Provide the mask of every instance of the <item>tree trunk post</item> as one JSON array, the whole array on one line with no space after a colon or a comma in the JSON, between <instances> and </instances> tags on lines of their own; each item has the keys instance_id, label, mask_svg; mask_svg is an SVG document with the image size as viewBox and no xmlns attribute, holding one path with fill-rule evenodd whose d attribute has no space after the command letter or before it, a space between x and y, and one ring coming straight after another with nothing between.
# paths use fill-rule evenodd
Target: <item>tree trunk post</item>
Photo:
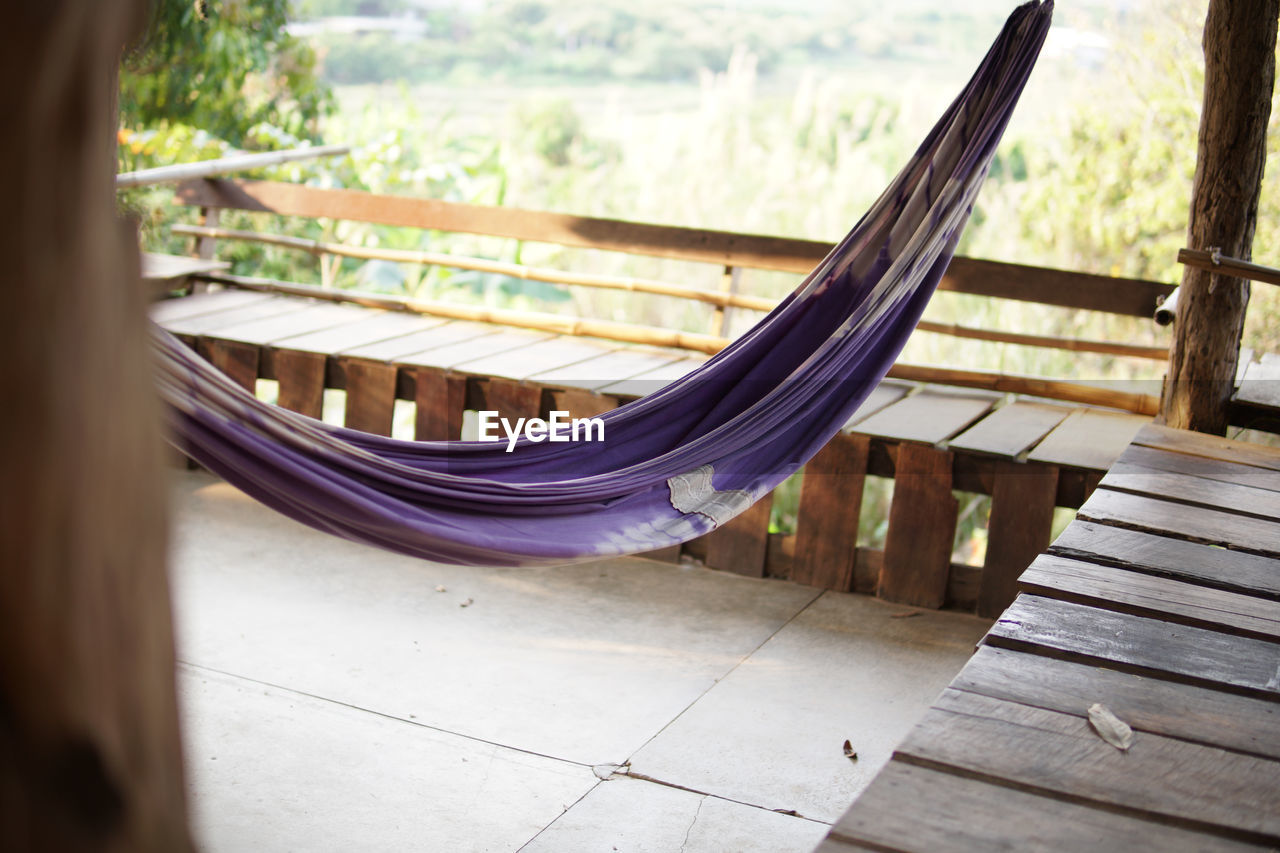
<instances>
[{"instance_id":1,"label":"tree trunk post","mask_svg":"<svg viewBox=\"0 0 1280 853\"><path fill-rule=\"evenodd\" d=\"M34 851L190 851L178 725L173 638L165 562L166 500L158 403L154 395L135 228L117 219L114 197L115 83L121 48L141 24L142 0L48 0L8 7L0 37L0 75L10 83L0 89L0 160L10 166L0 220L0 255L4 264L0 318L0 847Z\"/></svg>"},{"instance_id":2,"label":"tree trunk post","mask_svg":"<svg viewBox=\"0 0 1280 853\"><path fill-rule=\"evenodd\" d=\"M1188 233L1189 248L1205 250L1216 248L1228 256L1250 260L1266 154L1266 135L1271 109L1280 0L1211 0L1204 33L1205 73L1204 96ZM1249 290L1248 281L1185 266L1178 296L1176 331L1162 400L1161 419L1170 426L1222 435L1226 433L1229 401L1233 390Z\"/></svg>"}]
</instances>

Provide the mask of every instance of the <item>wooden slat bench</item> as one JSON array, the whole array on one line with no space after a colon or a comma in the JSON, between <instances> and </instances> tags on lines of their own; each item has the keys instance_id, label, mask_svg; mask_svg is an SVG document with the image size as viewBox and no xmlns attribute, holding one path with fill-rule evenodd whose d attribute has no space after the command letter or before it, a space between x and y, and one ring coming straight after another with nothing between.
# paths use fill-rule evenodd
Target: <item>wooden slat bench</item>
<instances>
[{"instance_id":1,"label":"wooden slat bench","mask_svg":"<svg viewBox=\"0 0 1280 853\"><path fill-rule=\"evenodd\" d=\"M867 592L918 606L951 606L995 616L1012 598L1014 578L1048 542L1055 507L1078 507L1153 409L1154 399L1056 380L1024 380L987 373L896 365L890 379L877 389L840 436L807 466L794 536L769 533L770 500L683 550L715 567L755 576L777 575L827 588ZM155 317L248 388L261 378L278 380L280 405L319 416L325 388L346 390L346 425L389 433L397 398L416 404L416 439L457 438L466 409L497 409L507 416L544 416L551 408L591 416L661 387L706 361L707 354L683 348L622 343L567 334L556 326L521 328L352 305L330 305L295 295L272 294L271 284L214 275L233 288L160 303ZM179 199L201 210L198 251L211 257L215 236L245 233L210 229L227 210L342 219L486 235L716 264L731 287L743 269L806 273L830 248L824 243L473 206L259 182L197 181L180 186ZM940 286L945 290L1147 317L1169 285L956 258ZM957 506L951 490L993 496L986 566L952 565ZM897 483L884 550L860 549L856 531L866 477L893 477ZM1116 349L1116 345L949 327L947 332L999 341L1028 337L1050 346ZM1081 399L1142 408L1144 415L1095 408ZM1067 397L1056 402L1008 392L1018 390ZM711 331L725 319L717 309Z\"/></svg>"},{"instance_id":2,"label":"wooden slat bench","mask_svg":"<svg viewBox=\"0 0 1280 853\"><path fill-rule=\"evenodd\" d=\"M847 430L808 466L789 573L792 579L824 587L874 593L924 606L951 605L996 613L1011 599L1011 581L1047 543L1054 506L1078 506L1145 417L1021 400L997 408L998 395L887 380L851 420ZM539 416L557 408L581 417L600 413L670 382L706 359L681 350L630 346L602 341L229 289L158 303L153 316L248 389L260 379L277 380L279 404L319 418L326 388L347 390L345 423L352 427L390 435L396 398L416 403L416 439L443 439L459 435L465 409L497 409L507 416ZM692 549L711 565L758 575L779 573L777 548L771 567L767 500ZM952 488L993 495L989 552L983 570L950 564L956 519ZM898 487L885 552L858 551L856 537L862 490L867 476L897 477ZM1100 442L1094 421L1114 424ZM1043 459L1030 459L1032 448L1046 448Z\"/></svg>"},{"instance_id":3,"label":"wooden slat bench","mask_svg":"<svg viewBox=\"0 0 1280 853\"><path fill-rule=\"evenodd\" d=\"M996 623L974 656L819 848L826 853L857 849L920 851L1019 849L1090 850L1219 850L1276 849L1280 844L1280 451L1147 425L1137 435L1071 526L1019 579L1021 594ZM1088 723L1088 709L1102 703L1135 731L1132 746L1124 753L1101 739Z\"/></svg>"}]
</instances>

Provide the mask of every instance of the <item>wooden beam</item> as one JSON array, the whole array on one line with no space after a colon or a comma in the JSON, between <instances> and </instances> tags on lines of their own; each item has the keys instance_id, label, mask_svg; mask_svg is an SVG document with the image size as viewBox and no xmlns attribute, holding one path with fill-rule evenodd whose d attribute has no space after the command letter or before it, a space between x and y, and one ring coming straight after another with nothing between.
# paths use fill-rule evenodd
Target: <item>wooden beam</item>
<instances>
[{"instance_id":1,"label":"wooden beam","mask_svg":"<svg viewBox=\"0 0 1280 853\"><path fill-rule=\"evenodd\" d=\"M1280 0L1211 0L1204 32L1205 70L1204 96L1188 237L1193 249L1212 250L1247 261L1251 255L1266 154L1266 137L1275 77L1275 51ZM1179 293L1176 330L1160 415L1169 426L1217 434L1225 434L1249 292L1248 282L1232 276L1189 266L1185 268Z\"/></svg>"},{"instance_id":2,"label":"wooden beam","mask_svg":"<svg viewBox=\"0 0 1280 853\"><path fill-rule=\"evenodd\" d=\"M1235 273L1237 277L1263 283L1280 285L1280 269L1221 255L1218 251L1204 251L1183 248L1179 250L1177 259L1180 264L1214 272Z\"/></svg>"},{"instance_id":3,"label":"wooden beam","mask_svg":"<svg viewBox=\"0 0 1280 853\"><path fill-rule=\"evenodd\" d=\"M738 267L808 274L833 247L827 242L669 226L497 207L490 207L273 182L202 180L183 183L176 190L179 202L203 208L228 208L313 218L322 217L426 229L479 234ZM1159 298L1173 291L1171 284L960 257L953 258L938 289L1143 317L1151 317Z\"/></svg>"},{"instance_id":4,"label":"wooden beam","mask_svg":"<svg viewBox=\"0 0 1280 853\"><path fill-rule=\"evenodd\" d=\"M877 594L885 600L919 607L940 608L945 600L957 519L957 503L952 494L952 453L923 445L904 443L898 447L894 490L883 564L880 571Z\"/></svg>"}]
</instances>

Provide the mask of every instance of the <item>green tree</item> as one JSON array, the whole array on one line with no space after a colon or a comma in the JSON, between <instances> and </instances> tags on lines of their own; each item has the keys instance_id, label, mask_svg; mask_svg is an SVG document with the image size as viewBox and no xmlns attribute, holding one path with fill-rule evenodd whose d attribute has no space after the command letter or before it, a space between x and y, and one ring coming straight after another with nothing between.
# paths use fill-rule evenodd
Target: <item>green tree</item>
<instances>
[{"instance_id":1,"label":"green tree","mask_svg":"<svg viewBox=\"0 0 1280 853\"><path fill-rule=\"evenodd\" d=\"M127 54L121 71L119 103L123 127L137 130L175 124L199 128L237 147L253 147L253 128L265 125L296 138L317 138L319 118L332 110L333 101L329 89L316 76L316 57L310 46L291 37L285 29L289 0L153 0L149 25L142 41Z\"/></svg>"}]
</instances>

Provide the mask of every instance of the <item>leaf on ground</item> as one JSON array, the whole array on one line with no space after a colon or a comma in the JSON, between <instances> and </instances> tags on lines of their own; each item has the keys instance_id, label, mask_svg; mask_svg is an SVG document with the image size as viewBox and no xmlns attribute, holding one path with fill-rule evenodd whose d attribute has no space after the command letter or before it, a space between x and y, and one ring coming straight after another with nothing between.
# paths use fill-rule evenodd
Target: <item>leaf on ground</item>
<instances>
[{"instance_id":1,"label":"leaf on ground","mask_svg":"<svg viewBox=\"0 0 1280 853\"><path fill-rule=\"evenodd\" d=\"M1088 710L1088 716L1090 724L1097 734L1108 743L1119 750L1126 751L1131 747L1134 735L1130 726L1120 719L1107 707L1099 703L1095 703Z\"/></svg>"},{"instance_id":2,"label":"leaf on ground","mask_svg":"<svg viewBox=\"0 0 1280 853\"><path fill-rule=\"evenodd\" d=\"M858 754L853 748L850 740L846 740L843 745L843 749L844 755L852 761L858 761Z\"/></svg>"},{"instance_id":3,"label":"leaf on ground","mask_svg":"<svg viewBox=\"0 0 1280 853\"><path fill-rule=\"evenodd\" d=\"M442 593L447 592L446 586L441 585L437 585L434 590L438 593Z\"/></svg>"},{"instance_id":4,"label":"leaf on ground","mask_svg":"<svg viewBox=\"0 0 1280 853\"><path fill-rule=\"evenodd\" d=\"M471 606L474 602L473 598L468 597L460 603L459 607L465 608Z\"/></svg>"}]
</instances>

